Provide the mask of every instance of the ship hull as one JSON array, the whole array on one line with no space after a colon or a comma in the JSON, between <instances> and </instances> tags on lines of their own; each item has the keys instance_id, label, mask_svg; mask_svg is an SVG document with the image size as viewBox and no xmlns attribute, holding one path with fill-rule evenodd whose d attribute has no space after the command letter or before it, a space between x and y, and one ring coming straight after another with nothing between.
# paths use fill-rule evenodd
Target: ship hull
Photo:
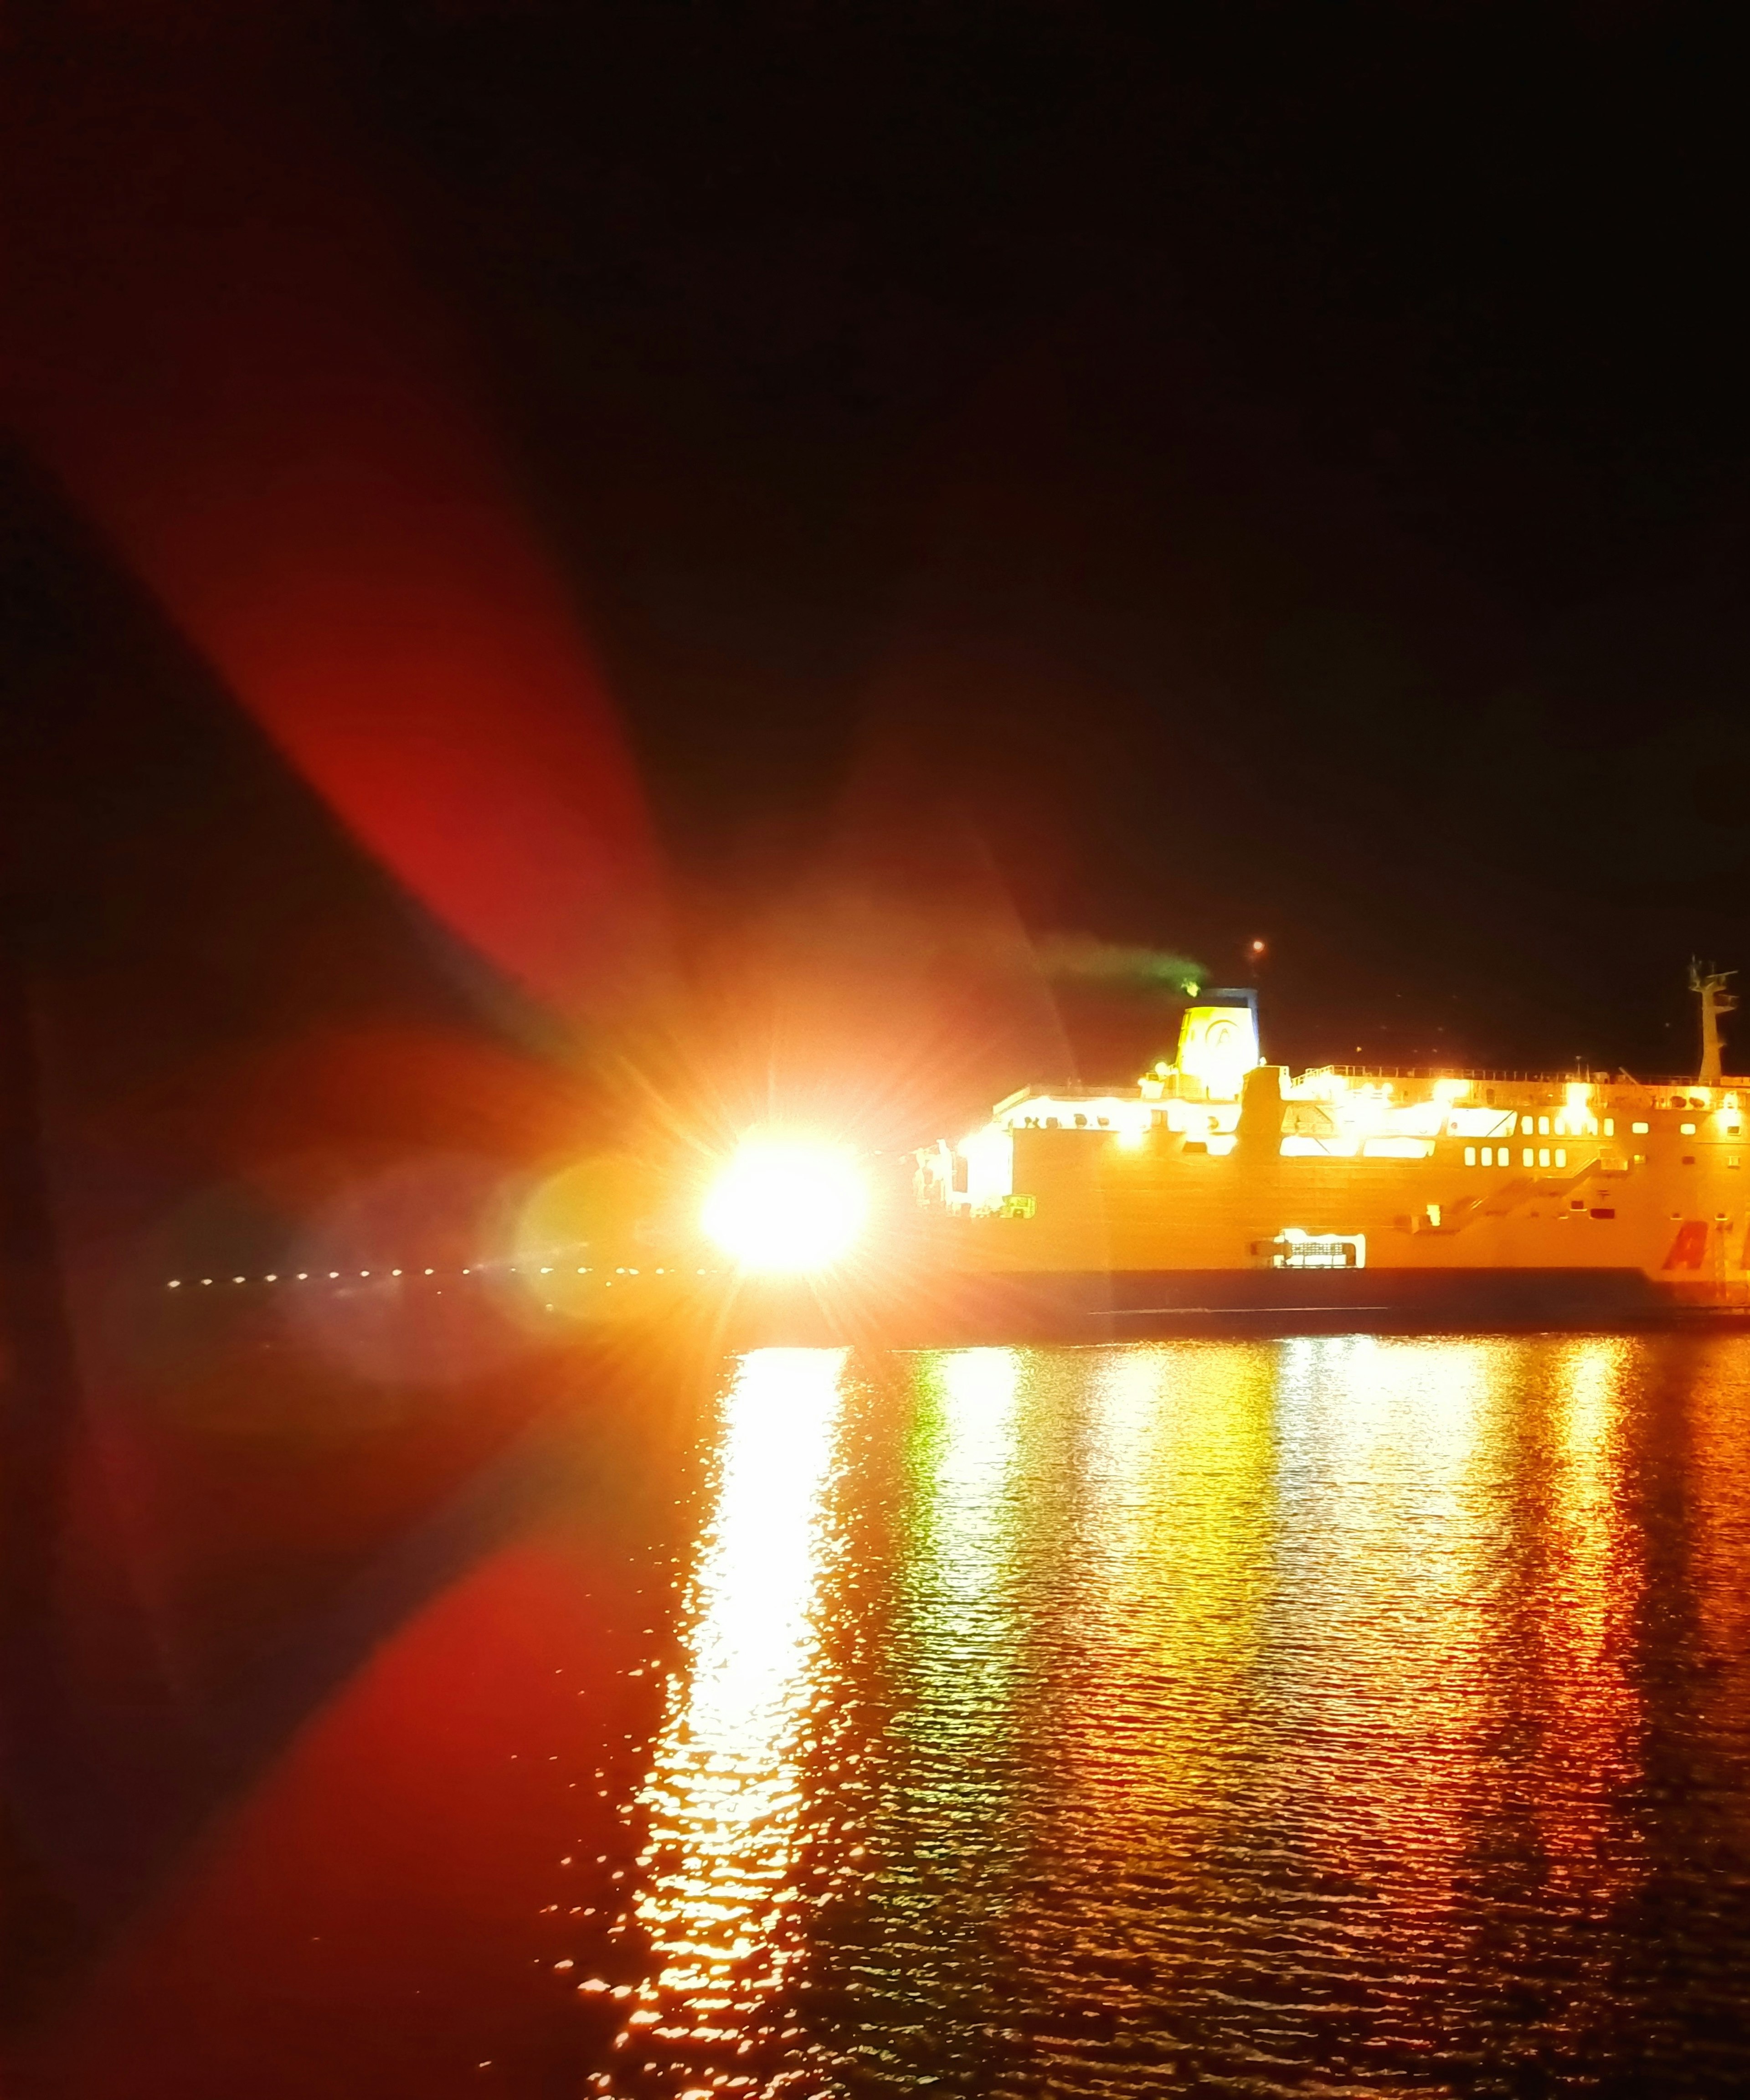
<instances>
[{"instance_id":1,"label":"ship hull","mask_svg":"<svg viewBox=\"0 0 1750 2100\"><path fill-rule=\"evenodd\" d=\"M1317 1272L1214 1268L1077 1272L945 1273L866 1293L843 1286L824 1291L794 1282L740 1288L717 1330L727 1347L825 1345L857 1341L885 1348L932 1348L1137 1340L1188 1334L1281 1335L1355 1332L1468 1332L1750 1322L1750 1298L1663 1285L1633 1268L1489 1269L1455 1267Z\"/></svg>"},{"instance_id":2,"label":"ship hull","mask_svg":"<svg viewBox=\"0 0 1750 2100\"><path fill-rule=\"evenodd\" d=\"M1318 1272L1215 1268L999 1275L963 1279L958 1302L936 1308L938 1325L966 1334L1008 1338L1018 1333L1071 1339L1179 1332L1197 1327L1287 1332L1353 1329L1475 1330L1523 1326L1597 1326L1733 1311L1734 1308L1664 1288L1633 1268L1481 1269L1455 1267Z\"/></svg>"}]
</instances>

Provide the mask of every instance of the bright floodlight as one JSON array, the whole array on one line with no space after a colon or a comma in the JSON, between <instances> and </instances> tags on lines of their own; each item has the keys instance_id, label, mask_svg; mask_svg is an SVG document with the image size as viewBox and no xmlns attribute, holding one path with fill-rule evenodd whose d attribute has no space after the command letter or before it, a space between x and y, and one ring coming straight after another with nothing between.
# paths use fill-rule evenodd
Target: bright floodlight
<instances>
[{"instance_id":1,"label":"bright floodlight","mask_svg":"<svg viewBox=\"0 0 1750 2100\"><path fill-rule=\"evenodd\" d=\"M747 1269L804 1273L827 1267L842 1257L859 1234L867 1211L867 1193L853 1162L844 1152L825 1143L773 1138L744 1141L712 1190L701 1219L707 1235Z\"/></svg>"}]
</instances>

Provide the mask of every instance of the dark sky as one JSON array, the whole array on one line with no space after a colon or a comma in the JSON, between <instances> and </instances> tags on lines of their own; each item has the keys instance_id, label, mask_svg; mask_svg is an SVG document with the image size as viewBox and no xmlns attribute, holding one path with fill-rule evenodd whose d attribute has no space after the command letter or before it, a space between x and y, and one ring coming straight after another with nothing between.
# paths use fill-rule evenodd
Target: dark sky
<instances>
[{"instance_id":1,"label":"dark sky","mask_svg":"<svg viewBox=\"0 0 1750 2100\"><path fill-rule=\"evenodd\" d=\"M1028 923L1162 944L1224 964L1254 932L1273 940L1279 1026L1306 1055L1365 1043L1435 1052L1444 1026L1478 1059L1657 1058L1692 945L1736 960L1745 844L1744 359L1736 214L1743 158L1726 51L1702 9L1383 7L1192 11L1026 6L403 11L359 42L360 91L421 184L426 254L469 308L531 487L584 590L675 850L703 879L808 873L849 783L873 768L915 820L931 798L989 850Z\"/></svg>"},{"instance_id":2,"label":"dark sky","mask_svg":"<svg viewBox=\"0 0 1750 2100\"><path fill-rule=\"evenodd\" d=\"M1183 9L1051 6L434 4L286 15L286 47L363 148L436 305L456 323L522 502L583 613L654 807L688 968L717 985L756 951L915 986L908 948L972 975L1022 934L1074 933L1173 950L1232 974L1249 938L1267 937L1266 1042L1285 1057L1682 1068L1692 1055L1682 969L1691 951L1746 964L1746 427L1736 75L1717 9L1454 6ZM1160 1017L1065 992L1069 1043L1090 1066L1140 1053ZM998 1004L983 1009L976 1084L1008 1072ZM1051 1030L1016 1020L1015 1060L1036 1062ZM130 653L95 611L116 680Z\"/></svg>"}]
</instances>

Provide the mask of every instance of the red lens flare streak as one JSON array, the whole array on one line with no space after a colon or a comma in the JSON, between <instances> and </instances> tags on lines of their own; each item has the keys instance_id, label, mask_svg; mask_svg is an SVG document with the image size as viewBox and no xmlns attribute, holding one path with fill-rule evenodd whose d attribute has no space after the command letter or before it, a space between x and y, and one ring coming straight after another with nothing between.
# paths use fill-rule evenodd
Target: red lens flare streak
<instances>
[{"instance_id":1,"label":"red lens flare streak","mask_svg":"<svg viewBox=\"0 0 1750 2100\"><path fill-rule=\"evenodd\" d=\"M297 54L277 49L265 15L188 35L115 22L71 53L25 49L15 67L3 153L14 236L5 283L11 346L0 380L0 411L266 730L359 839L446 923L527 988L567 1013L600 1012L635 984L650 958L655 863L639 792L609 698L559 582L522 515L498 446L471 400L453 330L420 286L381 200L318 93L300 94Z\"/></svg>"}]
</instances>

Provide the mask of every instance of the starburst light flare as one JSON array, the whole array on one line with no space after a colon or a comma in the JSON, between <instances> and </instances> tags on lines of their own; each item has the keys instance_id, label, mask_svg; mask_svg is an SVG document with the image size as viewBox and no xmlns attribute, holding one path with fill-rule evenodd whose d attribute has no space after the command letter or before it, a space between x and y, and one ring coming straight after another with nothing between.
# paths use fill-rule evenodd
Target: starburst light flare
<instances>
[{"instance_id":1,"label":"starburst light flare","mask_svg":"<svg viewBox=\"0 0 1750 2100\"><path fill-rule=\"evenodd\" d=\"M713 1186L704 1206L701 1223L707 1235L746 1268L774 1273L804 1273L827 1268L843 1258L860 1236L867 1215L869 1194L854 1159L842 1148L809 1138L764 1136L745 1139Z\"/></svg>"}]
</instances>

